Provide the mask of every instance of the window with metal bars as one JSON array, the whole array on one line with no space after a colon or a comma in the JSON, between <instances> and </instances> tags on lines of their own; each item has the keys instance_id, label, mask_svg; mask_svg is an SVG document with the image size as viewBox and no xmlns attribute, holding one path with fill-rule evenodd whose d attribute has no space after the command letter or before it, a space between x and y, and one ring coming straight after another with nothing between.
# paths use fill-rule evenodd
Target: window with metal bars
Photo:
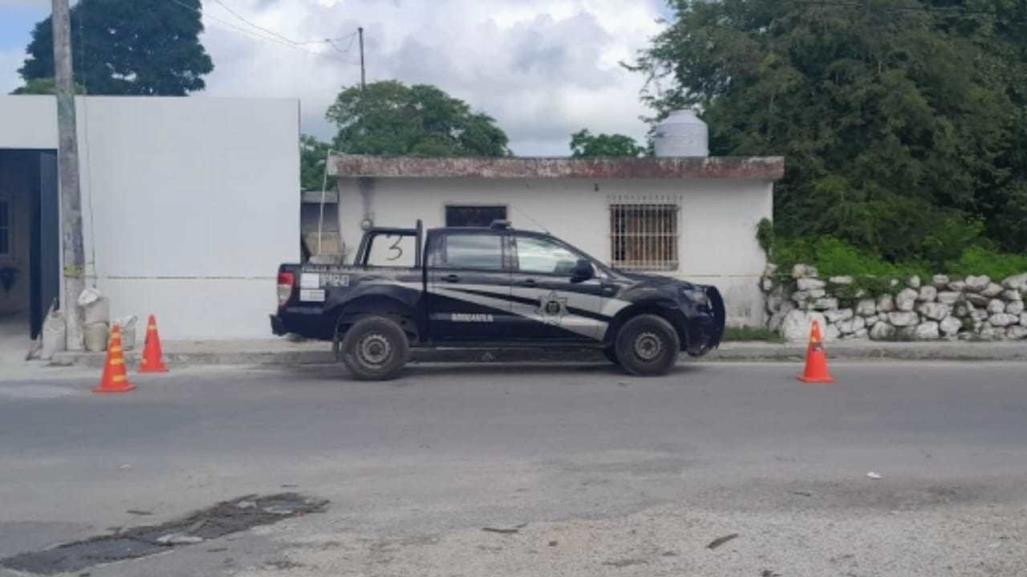
<instances>
[{"instance_id":1,"label":"window with metal bars","mask_svg":"<svg viewBox=\"0 0 1027 577\"><path fill-rule=\"evenodd\" d=\"M610 221L612 256L611 263L614 267L630 270L665 271L678 271L678 220L679 206L674 202L658 203L610 203Z\"/></svg>"}]
</instances>

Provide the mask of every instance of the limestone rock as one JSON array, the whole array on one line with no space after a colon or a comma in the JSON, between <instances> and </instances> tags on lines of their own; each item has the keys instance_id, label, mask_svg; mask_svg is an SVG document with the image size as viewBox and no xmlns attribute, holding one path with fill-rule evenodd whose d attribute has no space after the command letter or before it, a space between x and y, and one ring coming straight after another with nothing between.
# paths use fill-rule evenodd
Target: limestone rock
<instances>
[{"instance_id":1,"label":"limestone rock","mask_svg":"<svg viewBox=\"0 0 1027 577\"><path fill-rule=\"evenodd\" d=\"M940 338L939 323L934 321L929 321L917 325L913 336L918 340L935 340Z\"/></svg>"},{"instance_id":2,"label":"limestone rock","mask_svg":"<svg viewBox=\"0 0 1027 577\"><path fill-rule=\"evenodd\" d=\"M982 290L980 294L986 297L993 298L999 296L1004 290L1002 286L996 283L990 283L986 288Z\"/></svg>"},{"instance_id":3,"label":"limestone rock","mask_svg":"<svg viewBox=\"0 0 1027 577\"><path fill-rule=\"evenodd\" d=\"M873 299L864 299L857 302L856 314L863 316L871 316L876 315L877 309L877 302Z\"/></svg>"},{"instance_id":4,"label":"limestone rock","mask_svg":"<svg viewBox=\"0 0 1027 577\"><path fill-rule=\"evenodd\" d=\"M954 305L958 301L960 297L960 293L952 291L943 291L937 293L937 302L948 305Z\"/></svg>"},{"instance_id":5,"label":"limestone rock","mask_svg":"<svg viewBox=\"0 0 1027 577\"><path fill-rule=\"evenodd\" d=\"M834 310L838 308L839 304L838 299L834 298L817 298L812 304L813 309L823 311L830 310Z\"/></svg>"},{"instance_id":6,"label":"limestone rock","mask_svg":"<svg viewBox=\"0 0 1027 577\"><path fill-rule=\"evenodd\" d=\"M829 278L829 283L837 285L851 285L854 281L853 276L834 276Z\"/></svg>"},{"instance_id":7,"label":"limestone rock","mask_svg":"<svg viewBox=\"0 0 1027 577\"><path fill-rule=\"evenodd\" d=\"M815 289L822 289L826 287L826 282L822 280L815 278L802 277L797 280L797 288L801 291L811 291Z\"/></svg>"},{"instance_id":8,"label":"limestone rock","mask_svg":"<svg viewBox=\"0 0 1027 577\"><path fill-rule=\"evenodd\" d=\"M768 293L774 289L775 283L773 277L766 276L761 278L761 290Z\"/></svg>"},{"instance_id":9,"label":"limestone rock","mask_svg":"<svg viewBox=\"0 0 1027 577\"><path fill-rule=\"evenodd\" d=\"M791 295L791 300L799 304L802 304L811 298L807 291L794 291Z\"/></svg>"},{"instance_id":10,"label":"limestone rock","mask_svg":"<svg viewBox=\"0 0 1027 577\"><path fill-rule=\"evenodd\" d=\"M823 314L815 312L809 312L798 310L793 310L786 314L781 326L781 334L786 340L799 342L808 340L810 334L812 322L816 320L822 328L827 324Z\"/></svg>"},{"instance_id":11,"label":"limestone rock","mask_svg":"<svg viewBox=\"0 0 1027 577\"><path fill-rule=\"evenodd\" d=\"M768 329L773 332L777 332L780 330L786 316L797 307L790 301L784 301L778 309L772 314L768 323Z\"/></svg>"},{"instance_id":12,"label":"limestone rock","mask_svg":"<svg viewBox=\"0 0 1027 577\"><path fill-rule=\"evenodd\" d=\"M929 302L921 304L918 310L920 313L929 319L939 321L950 315L951 310L949 306L939 303Z\"/></svg>"},{"instance_id":13,"label":"limestone rock","mask_svg":"<svg viewBox=\"0 0 1027 577\"><path fill-rule=\"evenodd\" d=\"M1025 312L1020 314L1019 321L1020 326L1022 326L1027 327L1027 312Z\"/></svg>"},{"instance_id":14,"label":"limestone rock","mask_svg":"<svg viewBox=\"0 0 1027 577\"><path fill-rule=\"evenodd\" d=\"M891 338L895 335L896 331L895 327L885 322L878 322L869 330L869 335L872 340L886 340Z\"/></svg>"},{"instance_id":15,"label":"limestone rock","mask_svg":"<svg viewBox=\"0 0 1027 577\"><path fill-rule=\"evenodd\" d=\"M919 290L917 300L923 302L932 302L936 300L938 293L937 289L930 285L923 285Z\"/></svg>"},{"instance_id":16,"label":"limestone rock","mask_svg":"<svg viewBox=\"0 0 1027 577\"><path fill-rule=\"evenodd\" d=\"M899 292L895 299L895 307L900 311L912 311L919 293L911 288L907 288Z\"/></svg>"},{"instance_id":17,"label":"limestone rock","mask_svg":"<svg viewBox=\"0 0 1027 577\"><path fill-rule=\"evenodd\" d=\"M825 341L831 341L839 339L841 335L839 330L836 325L828 324L824 329L823 336Z\"/></svg>"},{"instance_id":18,"label":"limestone rock","mask_svg":"<svg viewBox=\"0 0 1027 577\"><path fill-rule=\"evenodd\" d=\"M1008 301L1022 301L1023 297L1020 291L1011 289L1003 291L1001 295L1001 299Z\"/></svg>"},{"instance_id":19,"label":"limestone rock","mask_svg":"<svg viewBox=\"0 0 1027 577\"><path fill-rule=\"evenodd\" d=\"M962 322L955 317L949 316L942 320L939 325L941 332L948 336L956 336L962 327Z\"/></svg>"},{"instance_id":20,"label":"limestone rock","mask_svg":"<svg viewBox=\"0 0 1027 577\"><path fill-rule=\"evenodd\" d=\"M990 326L983 326L978 333L980 338L986 340L999 340L1003 338L1006 333L1003 329Z\"/></svg>"},{"instance_id":21,"label":"limestone rock","mask_svg":"<svg viewBox=\"0 0 1027 577\"><path fill-rule=\"evenodd\" d=\"M957 304L954 309L954 314L959 317L966 317L971 315L975 308L971 303L963 301Z\"/></svg>"},{"instance_id":22,"label":"limestone rock","mask_svg":"<svg viewBox=\"0 0 1027 577\"><path fill-rule=\"evenodd\" d=\"M817 269L814 266L802 264L795 264L792 269L792 277L796 279L811 277L817 277L818 275Z\"/></svg>"},{"instance_id":23,"label":"limestone rock","mask_svg":"<svg viewBox=\"0 0 1027 577\"><path fill-rule=\"evenodd\" d=\"M851 334L865 328L866 323L863 317L855 316L849 319L843 320L835 324L842 335Z\"/></svg>"},{"instance_id":24,"label":"limestone rock","mask_svg":"<svg viewBox=\"0 0 1027 577\"><path fill-rule=\"evenodd\" d=\"M920 276L914 275L907 279L907 285L912 288L917 289L921 287L921 281Z\"/></svg>"},{"instance_id":25,"label":"limestone rock","mask_svg":"<svg viewBox=\"0 0 1027 577\"><path fill-rule=\"evenodd\" d=\"M1001 282L1003 286L1008 289L1017 290L1022 292L1027 290L1027 273L1020 274L1008 277Z\"/></svg>"},{"instance_id":26,"label":"limestone rock","mask_svg":"<svg viewBox=\"0 0 1027 577\"><path fill-rule=\"evenodd\" d=\"M868 337L869 331L865 328L861 328L854 332L852 336L855 338L864 339Z\"/></svg>"},{"instance_id":27,"label":"limestone rock","mask_svg":"<svg viewBox=\"0 0 1027 577\"><path fill-rule=\"evenodd\" d=\"M877 304L877 310L880 312L885 313L893 311L895 307L893 297L888 294L883 294L878 297Z\"/></svg>"},{"instance_id":28,"label":"limestone rock","mask_svg":"<svg viewBox=\"0 0 1027 577\"><path fill-rule=\"evenodd\" d=\"M970 316L973 320L977 321L982 322L988 319L989 315L988 311L979 309L971 312Z\"/></svg>"},{"instance_id":29,"label":"limestone rock","mask_svg":"<svg viewBox=\"0 0 1027 577\"><path fill-rule=\"evenodd\" d=\"M879 322L883 322L875 315L873 316L865 317L865 323L867 327L871 327L875 324Z\"/></svg>"},{"instance_id":30,"label":"limestone rock","mask_svg":"<svg viewBox=\"0 0 1027 577\"><path fill-rule=\"evenodd\" d=\"M992 326L999 327L1006 327L1019 323L1019 317L1011 314L1001 313L991 315L988 321Z\"/></svg>"},{"instance_id":31,"label":"limestone rock","mask_svg":"<svg viewBox=\"0 0 1027 577\"><path fill-rule=\"evenodd\" d=\"M1012 340L1018 340L1027 339L1027 327L1017 325L1007 327L1006 338Z\"/></svg>"},{"instance_id":32,"label":"limestone rock","mask_svg":"<svg viewBox=\"0 0 1027 577\"><path fill-rule=\"evenodd\" d=\"M966 290L974 292L980 292L987 288L990 283L990 279L987 275L977 276L972 275L965 278L965 282L966 286Z\"/></svg>"},{"instance_id":33,"label":"limestone rock","mask_svg":"<svg viewBox=\"0 0 1027 577\"><path fill-rule=\"evenodd\" d=\"M991 299L986 308L989 313L994 314L1001 313L1005 312L1005 303L998 299Z\"/></svg>"},{"instance_id":34,"label":"limestone rock","mask_svg":"<svg viewBox=\"0 0 1027 577\"><path fill-rule=\"evenodd\" d=\"M828 310L824 313L825 318L831 323L836 323L850 319L854 316L853 309L849 308L844 309Z\"/></svg>"},{"instance_id":35,"label":"limestone rock","mask_svg":"<svg viewBox=\"0 0 1027 577\"><path fill-rule=\"evenodd\" d=\"M915 325L919 323L919 316L914 312L893 312L888 314L888 322L897 327L903 327Z\"/></svg>"},{"instance_id":36,"label":"limestone rock","mask_svg":"<svg viewBox=\"0 0 1027 577\"><path fill-rule=\"evenodd\" d=\"M966 289L966 285L965 281L959 280L949 282L948 286L948 290L956 292L962 292Z\"/></svg>"},{"instance_id":37,"label":"limestone rock","mask_svg":"<svg viewBox=\"0 0 1027 577\"><path fill-rule=\"evenodd\" d=\"M1006 304L1005 311L1008 314L1019 316L1024 311L1024 305L1023 301L1012 301Z\"/></svg>"},{"instance_id":38,"label":"limestone rock","mask_svg":"<svg viewBox=\"0 0 1027 577\"><path fill-rule=\"evenodd\" d=\"M950 281L949 277L947 275L937 274L932 276L932 284L936 289L941 290L945 289L948 285Z\"/></svg>"},{"instance_id":39,"label":"limestone rock","mask_svg":"<svg viewBox=\"0 0 1027 577\"><path fill-rule=\"evenodd\" d=\"M991 299L982 295L975 293L969 292L964 295L968 302L976 306L986 307Z\"/></svg>"}]
</instances>

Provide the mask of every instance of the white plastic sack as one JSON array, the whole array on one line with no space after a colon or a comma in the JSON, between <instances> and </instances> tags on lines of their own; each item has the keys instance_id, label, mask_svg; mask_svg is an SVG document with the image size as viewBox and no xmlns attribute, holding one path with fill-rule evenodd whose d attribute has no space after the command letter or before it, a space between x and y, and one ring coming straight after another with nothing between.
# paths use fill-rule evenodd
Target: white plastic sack
<instances>
[{"instance_id":1,"label":"white plastic sack","mask_svg":"<svg viewBox=\"0 0 1027 577\"><path fill-rule=\"evenodd\" d=\"M42 329L41 340L40 358L44 360L50 360L58 352L66 351L66 337L67 331L64 317L61 312L51 310L44 321Z\"/></svg>"},{"instance_id":2,"label":"white plastic sack","mask_svg":"<svg viewBox=\"0 0 1027 577\"><path fill-rule=\"evenodd\" d=\"M136 329L138 322L138 317L134 315L120 318L115 322L121 327L122 337L122 345L124 350L129 351L134 349L136 342Z\"/></svg>"},{"instance_id":3,"label":"white plastic sack","mask_svg":"<svg viewBox=\"0 0 1027 577\"><path fill-rule=\"evenodd\" d=\"M84 325L83 329L84 345L87 352L102 352L106 350L109 336L109 327L107 323L93 323Z\"/></svg>"},{"instance_id":4,"label":"white plastic sack","mask_svg":"<svg viewBox=\"0 0 1027 577\"><path fill-rule=\"evenodd\" d=\"M80 295L78 299L78 304L83 308L84 318L84 324L89 325L89 324L108 323L110 319L109 312L109 301L97 288L86 288Z\"/></svg>"}]
</instances>

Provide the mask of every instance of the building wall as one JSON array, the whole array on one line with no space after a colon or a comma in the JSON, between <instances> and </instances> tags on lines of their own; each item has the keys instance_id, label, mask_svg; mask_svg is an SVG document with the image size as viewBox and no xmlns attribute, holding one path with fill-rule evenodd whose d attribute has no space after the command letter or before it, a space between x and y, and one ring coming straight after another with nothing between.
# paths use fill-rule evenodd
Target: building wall
<instances>
[{"instance_id":1,"label":"building wall","mask_svg":"<svg viewBox=\"0 0 1027 577\"><path fill-rule=\"evenodd\" d=\"M755 227L762 218L772 218L772 183L766 181L738 180L609 180L545 179L521 180L487 179L368 179L340 178L339 226L349 259L360 241L362 219L369 216L377 226L412 226L419 217L427 227L444 226L444 209L447 204L504 204L515 227L527 229L544 228L604 262L611 260L609 198L624 195L676 198L680 206L679 229L679 270L672 275L700 283L716 285L725 295L729 325L762 325L764 321L763 297L757 285L766 265L765 256L755 238Z\"/></svg>"},{"instance_id":2,"label":"building wall","mask_svg":"<svg viewBox=\"0 0 1027 577\"><path fill-rule=\"evenodd\" d=\"M80 97L77 102L84 232L88 275L111 300L112 316L157 314L164 339L271 338L266 315L275 308L275 279L278 263L299 260L299 109L297 100L263 99ZM0 148L56 148L55 102L52 97L11 97L0 97Z\"/></svg>"}]
</instances>

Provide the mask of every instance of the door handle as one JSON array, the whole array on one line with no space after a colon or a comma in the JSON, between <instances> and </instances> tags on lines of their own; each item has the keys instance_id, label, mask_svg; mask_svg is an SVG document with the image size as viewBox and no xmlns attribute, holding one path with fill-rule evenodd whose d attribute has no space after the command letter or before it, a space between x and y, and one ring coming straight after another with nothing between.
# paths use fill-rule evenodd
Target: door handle
<instances>
[{"instance_id":1,"label":"door handle","mask_svg":"<svg viewBox=\"0 0 1027 577\"><path fill-rule=\"evenodd\" d=\"M538 284L536 280L534 279L524 279L526 280L522 280L519 284L523 286L532 287L536 287Z\"/></svg>"},{"instance_id":2,"label":"door handle","mask_svg":"<svg viewBox=\"0 0 1027 577\"><path fill-rule=\"evenodd\" d=\"M450 283L456 283L460 281L460 277L455 274L448 274L441 277L442 281Z\"/></svg>"}]
</instances>

